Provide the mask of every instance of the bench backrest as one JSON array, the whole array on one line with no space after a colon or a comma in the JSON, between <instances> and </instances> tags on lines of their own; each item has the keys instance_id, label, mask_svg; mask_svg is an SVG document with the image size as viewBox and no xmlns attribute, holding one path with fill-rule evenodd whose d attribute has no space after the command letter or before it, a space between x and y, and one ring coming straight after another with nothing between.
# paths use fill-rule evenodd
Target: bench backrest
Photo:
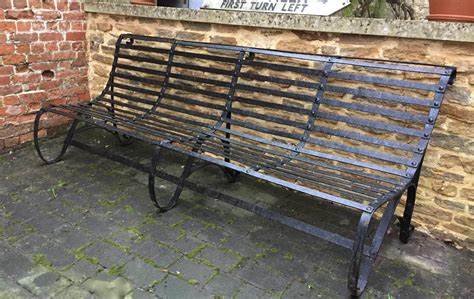
<instances>
[{"instance_id":1,"label":"bench backrest","mask_svg":"<svg viewBox=\"0 0 474 299\"><path fill-rule=\"evenodd\" d=\"M421 162L436 121L447 85L455 79L455 68L442 66L315 55L183 41L123 34L118 40L112 72L106 89L101 98L114 103L116 108L121 106L143 118L158 116L169 120L169 124L160 124L165 127L177 122L184 126L220 127L220 134L233 133L233 137L253 146L248 149L250 154L253 147L266 148L269 161L280 161L276 158L283 150L290 158L298 156L302 163L307 159L321 163L331 171L349 173L389 185L405 183L413 177ZM257 167L265 170L265 164ZM278 147L278 153L271 153Z\"/></svg>"}]
</instances>

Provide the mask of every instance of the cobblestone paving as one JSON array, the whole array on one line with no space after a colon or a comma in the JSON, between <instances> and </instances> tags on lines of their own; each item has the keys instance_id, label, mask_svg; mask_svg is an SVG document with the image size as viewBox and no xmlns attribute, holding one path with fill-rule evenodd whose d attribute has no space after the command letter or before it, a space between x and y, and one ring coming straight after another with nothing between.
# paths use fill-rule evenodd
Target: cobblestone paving
<instances>
[{"instance_id":1,"label":"cobblestone paving","mask_svg":"<svg viewBox=\"0 0 474 299\"><path fill-rule=\"evenodd\" d=\"M295 230L190 191L183 192L179 206L165 214L157 214L148 197L146 174L71 147L62 162L50 166L43 165L35 154L33 147L0 156L0 298L52 297L57 298L188 298L232 297L244 298L339 298L348 296L346 282L350 252ZM387 237L363 298L473 298L473 254L464 250L459 251L416 232L408 245L399 244L394 223L393 232ZM346 235L351 235L356 217L352 213L243 176L234 185L227 182L218 168L209 167L196 172L191 178L228 192ZM119 151L142 162L150 161L151 148L138 142L121 148L109 136L90 131L79 138ZM184 159L169 152L162 166L167 172L178 173ZM174 189L172 184L161 181L157 185L160 197L167 198ZM49 149L57 149L61 141L59 137L43 145Z\"/></svg>"}]
</instances>

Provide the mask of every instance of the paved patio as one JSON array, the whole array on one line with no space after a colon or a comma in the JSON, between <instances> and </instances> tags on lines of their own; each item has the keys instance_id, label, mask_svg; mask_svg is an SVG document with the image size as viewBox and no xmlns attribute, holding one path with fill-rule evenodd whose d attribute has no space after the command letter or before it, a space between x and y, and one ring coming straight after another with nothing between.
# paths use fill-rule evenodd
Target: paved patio
<instances>
[{"instance_id":1,"label":"paved patio","mask_svg":"<svg viewBox=\"0 0 474 299\"><path fill-rule=\"evenodd\" d=\"M32 297L81 298L207 298L216 296L246 298L339 298L348 296L346 285L350 254L347 250L207 197L188 191L183 192L179 207L159 215L149 200L146 174L70 147L64 161L48 166L42 165L32 146L20 150L0 157L0 298L28 298ZM397 237L397 229L395 224L392 232L386 239L363 298L473 298L474 254L465 250L457 250L416 232L408 245L401 244ZM194 174L192 178L280 211L345 235L351 235L356 219L350 212L316 202L309 198L244 177L234 184L228 184L218 168L207 167ZM110 150L119 150L145 164L151 156L151 148L138 142L126 147L117 146L113 138L96 131L86 131L80 137L102 146L106 144ZM162 167L175 174L180 170L183 158L169 152ZM174 190L173 184L160 181L158 185L164 198ZM48 149L57 149L62 140L58 138L44 144Z\"/></svg>"}]
</instances>

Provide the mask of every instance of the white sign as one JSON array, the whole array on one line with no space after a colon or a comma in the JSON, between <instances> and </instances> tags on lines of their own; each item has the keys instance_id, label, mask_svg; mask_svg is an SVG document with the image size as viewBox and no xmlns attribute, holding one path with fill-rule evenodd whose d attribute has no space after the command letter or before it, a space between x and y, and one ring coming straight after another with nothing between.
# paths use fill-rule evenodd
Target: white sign
<instances>
[{"instance_id":1,"label":"white sign","mask_svg":"<svg viewBox=\"0 0 474 299\"><path fill-rule=\"evenodd\" d=\"M201 8L233 10L264 12L287 13L300 14L321 15L325 16L330 15L347 6L350 5L350 0L204 0Z\"/></svg>"}]
</instances>

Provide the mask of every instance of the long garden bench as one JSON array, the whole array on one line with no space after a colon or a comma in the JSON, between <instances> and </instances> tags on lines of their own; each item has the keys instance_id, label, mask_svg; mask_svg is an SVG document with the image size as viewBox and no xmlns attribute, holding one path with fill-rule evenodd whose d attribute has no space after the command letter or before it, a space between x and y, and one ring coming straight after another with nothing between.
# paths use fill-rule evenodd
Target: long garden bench
<instances>
[{"instance_id":1,"label":"long garden bench","mask_svg":"<svg viewBox=\"0 0 474 299\"><path fill-rule=\"evenodd\" d=\"M149 173L149 193L158 210L165 211L175 206L183 188L189 188L352 250L352 257L348 283L351 294L358 297L365 288L369 274L403 193L408 190L404 213L400 221L400 240L406 243L412 228L410 223L414 207L417 185L424 156L448 84L453 84L457 69L445 66L317 55L124 34L117 39L112 68L105 88L99 96L90 102L71 105L53 105L42 108L35 119L34 138L38 155L48 164L60 160L70 145L98 154ZM353 238L348 238L188 180L189 176L197 169L197 161L219 166L230 180L236 180L239 173L312 196L317 200L344 206L361 215ZM138 163L110 151L77 141L73 137L79 122L113 132L124 145L136 139L153 145L156 149L149 165ZM54 113L73 119L60 155L53 159L45 158L39 147L38 132L45 113ZM188 157L180 177L156 169L163 149L179 152ZM155 176L177 184L173 197L164 203L155 195ZM368 227L377 210L380 216L373 236L368 240Z\"/></svg>"}]
</instances>

